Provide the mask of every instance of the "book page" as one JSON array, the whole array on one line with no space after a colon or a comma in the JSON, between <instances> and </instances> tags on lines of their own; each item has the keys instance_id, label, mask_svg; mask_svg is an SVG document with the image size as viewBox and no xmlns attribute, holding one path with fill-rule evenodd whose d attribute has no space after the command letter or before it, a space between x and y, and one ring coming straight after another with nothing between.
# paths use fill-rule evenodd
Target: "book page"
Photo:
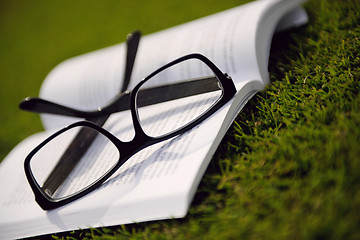
<instances>
[{"instance_id":1,"label":"book page","mask_svg":"<svg viewBox=\"0 0 360 240\"><path fill-rule=\"evenodd\" d=\"M207 161L204 161L204 156L208 155L214 140L222 126L217 123L222 122L231 104L229 103L200 125L191 130L179 136L146 148L133 156L107 181L99 188L81 199L57 209L46 211L42 210L34 200L34 196L27 182L23 168L23 160L30 151L40 142L49 136L52 132L45 132L35 135L18 145L0 167L0 180L6 180L10 183L1 189L0 206L2 215L0 217L0 236L28 236L52 232L73 230L82 228L114 225L168 218L176 218L185 216L195 190L208 163L216 148L212 149ZM122 112L111 116L104 127L120 139L127 140L131 139L134 133L127 112ZM244 94L254 90L259 86L244 85ZM73 173L88 168L87 163L82 162ZM201 108L201 105L194 105L193 109ZM167 104L174 108L174 103L168 102ZM147 111L152 112L151 108L157 106L151 106ZM244 95L237 99L246 99ZM97 160L106 162L106 158ZM193 103L193 98L187 100ZM174 117L169 113L168 118ZM206 129L213 129L209 133ZM10 167L14 171L7 171ZM230 124L231 118L226 125ZM86 173L92 175L90 171Z\"/></svg>"},{"instance_id":2,"label":"book page","mask_svg":"<svg viewBox=\"0 0 360 240\"><path fill-rule=\"evenodd\" d=\"M264 86L268 84L267 63L270 50L270 43L276 24L283 17L282 13L292 9L297 9L280 24L285 28L293 22L299 25L307 21L306 14L302 8L299 12L298 4L303 0L282 1L278 0L263 0L253 2L155 33L141 38L129 89L130 90L142 79L163 65L175 59L190 53L201 53L212 61L224 72L228 73L237 85L243 81L254 80L262 82ZM86 110L93 110L103 106L113 98L119 91L122 85L126 53L125 44L123 43L72 58L60 64L49 74L44 82L40 92L40 97L75 108ZM43 114L42 118L45 129L63 126L78 120L65 117L54 116ZM272 21L262 21L263 17ZM261 19L261 25L257 19ZM268 14L274 11L277 13Z\"/></svg>"},{"instance_id":3,"label":"book page","mask_svg":"<svg viewBox=\"0 0 360 240\"><path fill-rule=\"evenodd\" d=\"M252 80L265 81L261 76L256 57L256 49L255 42L258 19L263 15L265 10L279 1L267 1L258 1L222 12L149 35L141 38L133 72L129 88L130 90L142 79L158 68L171 61L184 55L192 53L201 53L215 63L222 71L227 73L232 77L236 84L245 81ZM93 110L102 106L115 96L121 87L123 70L124 70L125 44L119 44L70 59L57 66L47 77L41 89L40 97L76 108L87 110ZM46 129L63 126L75 120L56 116L43 115L42 120Z\"/></svg>"}]
</instances>

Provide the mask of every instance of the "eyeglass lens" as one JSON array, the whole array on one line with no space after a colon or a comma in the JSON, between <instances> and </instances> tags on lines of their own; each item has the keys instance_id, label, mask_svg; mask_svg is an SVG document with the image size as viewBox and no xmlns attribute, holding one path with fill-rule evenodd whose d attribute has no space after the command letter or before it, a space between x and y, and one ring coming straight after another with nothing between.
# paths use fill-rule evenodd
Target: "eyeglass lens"
<instances>
[{"instance_id":1,"label":"eyeglass lens","mask_svg":"<svg viewBox=\"0 0 360 240\"><path fill-rule=\"evenodd\" d=\"M197 59L191 59L186 61L181 62L162 71L151 78L139 89L137 96L137 107L140 123L142 128L147 135L154 137L159 137L170 133L179 129L188 124L200 116L212 107L220 98L222 94L221 84L212 71L205 63ZM166 83L167 85L166 89L155 94L149 95L145 89L158 88ZM175 99L171 101L164 101L155 105L144 106L147 102L155 101L159 97L170 100ZM186 86L185 81L192 82L191 88ZM198 80L199 84L193 84ZM183 96L178 99L177 95Z\"/></svg>"},{"instance_id":2,"label":"eyeglass lens","mask_svg":"<svg viewBox=\"0 0 360 240\"><path fill-rule=\"evenodd\" d=\"M36 181L48 196L54 199L58 199L67 197L84 189L101 177L115 165L119 159L120 154L116 146L106 137L99 132L91 128L85 127L74 127L53 139L38 151L31 160L30 165L31 170ZM80 144L73 140L80 131L85 131L89 135L93 135L81 140ZM60 162L61 166L57 166Z\"/></svg>"}]
</instances>

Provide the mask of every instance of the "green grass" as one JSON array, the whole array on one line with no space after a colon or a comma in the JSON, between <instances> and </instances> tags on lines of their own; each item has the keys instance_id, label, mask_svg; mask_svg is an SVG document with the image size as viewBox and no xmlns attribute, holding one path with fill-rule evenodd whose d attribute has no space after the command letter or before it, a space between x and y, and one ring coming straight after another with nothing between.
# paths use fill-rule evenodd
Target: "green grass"
<instances>
[{"instance_id":1,"label":"green grass","mask_svg":"<svg viewBox=\"0 0 360 240\"><path fill-rule=\"evenodd\" d=\"M360 2L352 0L312 0L305 5L310 17L309 25L278 36L274 40L270 61L271 86L253 98L238 117L224 138L203 179L186 218L83 231L57 236L61 238L137 239L360 239L360 146L360 81ZM1 52L0 58L1 66L1 97L9 100L2 104L0 142L0 152L3 156L23 138L42 129L37 117L27 113L21 113L16 110L16 101L28 95L36 95L40 85L47 72L61 60L100 47L121 41L126 32L138 28L148 33L234 6L238 3L233 1L203 5L195 1L189 2L177 1L149 11L150 3L143 8L135 3L128 3L129 12L121 8L126 3L117 4L109 2L103 6L87 7L87 12L80 12L83 2L69 11L70 2L51 5L44 2L36 6L23 1L20 8L12 2L8 5L2 1L0 7L0 34ZM125 16L101 16L107 10ZM44 9L56 9L61 12L43 13ZM116 21L116 24L102 24L97 21ZM78 10L83 18L75 22ZM42 27L37 34L32 33L38 25ZM3 19L15 21L15 23L3 22ZM88 18L94 14L98 15L92 20ZM61 11L67 12L62 20ZM77 33L79 27L82 33Z\"/></svg>"}]
</instances>

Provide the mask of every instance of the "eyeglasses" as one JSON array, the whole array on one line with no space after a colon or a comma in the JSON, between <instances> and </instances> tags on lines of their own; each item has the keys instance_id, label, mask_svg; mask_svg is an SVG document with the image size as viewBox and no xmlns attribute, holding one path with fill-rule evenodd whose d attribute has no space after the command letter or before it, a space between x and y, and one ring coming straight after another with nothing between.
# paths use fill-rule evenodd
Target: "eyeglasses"
<instances>
[{"instance_id":1,"label":"eyeglasses","mask_svg":"<svg viewBox=\"0 0 360 240\"><path fill-rule=\"evenodd\" d=\"M81 111L37 98L27 98L19 106L24 110L80 117L87 119L72 124L56 132L41 143L26 157L24 165L27 179L35 195L35 199L42 209L47 210L62 206L82 197L99 187L107 180L130 158L136 153L145 148L155 144L177 136L193 128L211 115L231 99L236 93L235 85L228 75L223 73L205 56L198 54L190 54L179 58L161 67L149 75L137 84L131 92L126 90L130 77L140 36L137 32L128 39L127 58L123 86L118 96L108 105L95 111ZM130 110L135 135L131 141L122 141L102 127L111 114L127 111Z\"/></svg>"}]
</instances>

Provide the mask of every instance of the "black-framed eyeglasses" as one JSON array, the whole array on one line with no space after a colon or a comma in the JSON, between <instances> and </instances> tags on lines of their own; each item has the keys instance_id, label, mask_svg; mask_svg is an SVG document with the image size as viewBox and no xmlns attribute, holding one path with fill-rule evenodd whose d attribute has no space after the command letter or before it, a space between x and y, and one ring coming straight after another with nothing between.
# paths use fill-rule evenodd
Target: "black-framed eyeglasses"
<instances>
[{"instance_id":1,"label":"black-framed eyeglasses","mask_svg":"<svg viewBox=\"0 0 360 240\"><path fill-rule=\"evenodd\" d=\"M73 109L39 99L27 99L20 105L22 109L37 112L43 112L71 116L83 117L87 120L74 123L53 134L37 146L26 158L24 164L26 176L35 196L37 203L45 210L56 208L64 205L82 197L97 188L107 180L134 154L147 147L182 134L202 122L229 101L237 93L233 82L229 76L223 73L207 58L200 54L189 54L173 61L156 70L137 84L131 92L127 91L123 87L120 94L109 105L96 111L86 112ZM135 134L132 140L127 142L122 141L102 127L110 114L130 109L133 126ZM128 49L127 65L126 69L125 78L130 79L131 71L137 48L137 42L132 49Z\"/></svg>"}]
</instances>

